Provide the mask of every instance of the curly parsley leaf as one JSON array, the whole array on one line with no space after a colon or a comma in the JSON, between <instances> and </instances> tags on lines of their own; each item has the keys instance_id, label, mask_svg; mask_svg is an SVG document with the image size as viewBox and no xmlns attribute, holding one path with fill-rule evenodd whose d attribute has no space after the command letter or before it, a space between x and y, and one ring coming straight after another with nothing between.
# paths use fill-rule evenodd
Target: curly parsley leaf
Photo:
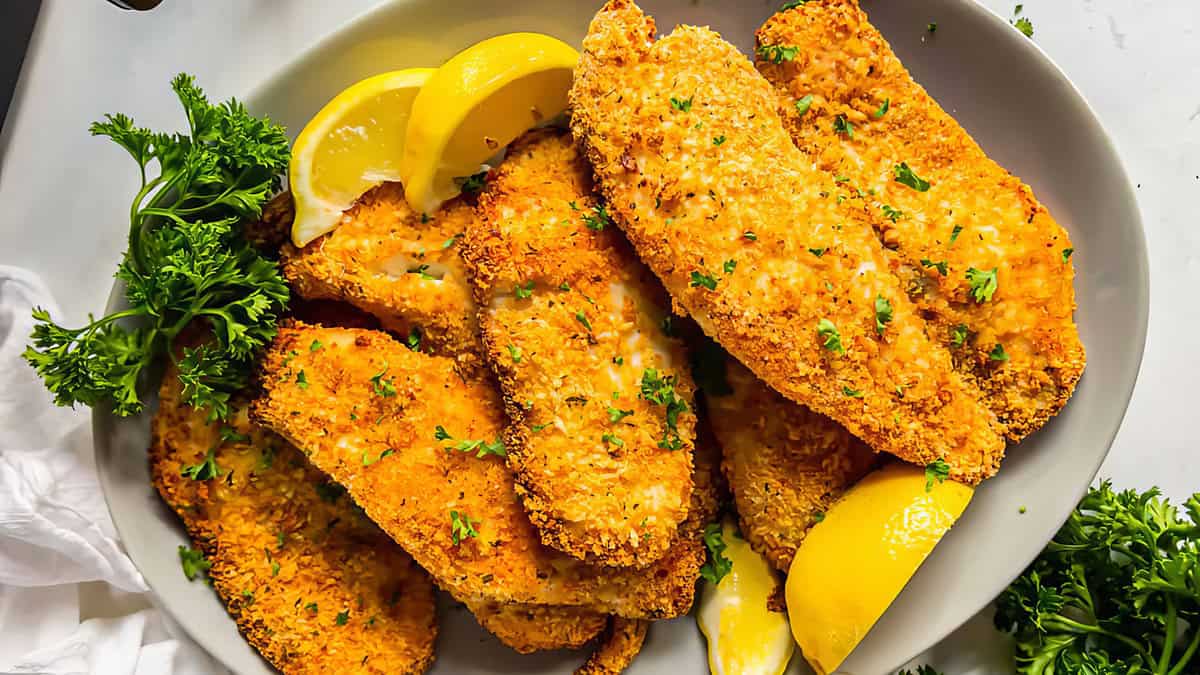
<instances>
[{"instance_id":1,"label":"curly parsley leaf","mask_svg":"<svg viewBox=\"0 0 1200 675\"><path fill-rule=\"evenodd\" d=\"M827 319L820 319L817 326L817 333L819 337L823 339L823 347L827 350L840 355L845 353L845 351L841 341L841 337L835 325Z\"/></svg>"},{"instance_id":2,"label":"curly parsley leaf","mask_svg":"<svg viewBox=\"0 0 1200 675\"><path fill-rule=\"evenodd\" d=\"M211 567L211 562L206 559L202 552L180 544L178 551L183 572L188 581L194 581L197 577L206 573Z\"/></svg>"},{"instance_id":3,"label":"curly parsley leaf","mask_svg":"<svg viewBox=\"0 0 1200 675\"><path fill-rule=\"evenodd\" d=\"M793 61L799 52L799 47L792 45L761 45L756 50L756 54L761 58L773 64L780 64L786 61Z\"/></svg>"},{"instance_id":4,"label":"curly parsley leaf","mask_svg":"<svg viewBox=\"0 0 1200 675\"><path fill-rule=\"evenodd\" d=\"M882 335L886 329L886 324L891 322L893 318L893 307L890 301L881 295L877 295L874 305L876 324L876 330L878 335Z\"/></svg>"},{"instance_id":5,"label":"curly parsley leaf","mask_svg":"<svg viewBox=\"0 0 1200 675\"><path fill-rule=\"evenodd\" d=\"M998 269L994 268L989 271L981 270L971 267L966 271L966 278L969 283L969 295L979 304L990 300L998 287Z\"/></svg>"}]
</instances>

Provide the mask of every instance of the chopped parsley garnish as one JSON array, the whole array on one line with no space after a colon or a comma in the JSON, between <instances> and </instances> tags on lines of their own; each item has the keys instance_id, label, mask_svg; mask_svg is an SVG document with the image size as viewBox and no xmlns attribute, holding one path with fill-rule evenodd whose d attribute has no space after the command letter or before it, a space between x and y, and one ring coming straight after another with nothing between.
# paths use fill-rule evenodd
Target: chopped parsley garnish
<instances>
[{"instance_id":1,"label":"chopped parsley garnish","mask_svg":"<svg viewBox=\"0 0 1200 675\"><path fill-rule=\"evenodd\" d=\"M202 481L214 479L223 474L216 462L215 452L219 444L209 449L206 453L203 461L197 464L187 465L181 467L180 475L194 480Z\"/></svg>"},{"instance_id":2,"label":"chopped parsley garnish","mask_svg":"<svg viewBox=\"0 0 1200 675\"><path fill-rule=\"evenodd\" d=\"M1062 261L1064 264L1068 262L1074 252L1073 248L1067 247L1069 248L1064 248L1061 255Z\"/></svg>"},{"instance_id":3,"label":"chopped parsley garnish","mask_svg":"<svg viewBox=\"0 0 1200 675\"><path fill-rule=\"evenodd\" d=\"M478 537L478 531L473 527L481 521L470 518L468 514L454 510L450 510L451 526L451 537L453 544L457 546L464 540L469 537L474 538Z\"/></svg>"},{"instance_id":4,"label":"chopped parsley garnish","mask_svg":"<svg viewBox=\"0 0 1200 675\"><path fill-rule=\"evenodd\" d=\"M757 236L755 232L748 230L743 232L742 237L750 241L757 241Z\"/></svg>"},{"instance_id":5,"label":"chopped parsley garnish","mask_svg":"<svg viewBox=\"0 0 1200 675\"><path fill-rule=\"evenodd\" d=\"M271 574L272 578L277 577L281 569L281 567L279 563L275 561L271 561Z\"/></svg>"},{"instance_id":6,"label":"chopped parsley garnish","mask_svg":"<svg viewBox=\"0 0 1200 675\"><path fill-rule=\"evenodd\" d=\"M468 453L475 452L477 458L481 459L489 455L496 455L502 457L507 457L506 450L501 438L497 437L495 441L489 442L481 439L473 440L461 440L445 449Z\"/></svg>"},{"instance_id":7,"label":"chopped parsley garnish","mask_svg":"<svg viewBox=\"0 0 1200 675\"><path fill-rule=\"evenodd\" d=\"M634 414L634 410L623 410L610 406L606 410L611 423L618 423L624 419L624 418Z\"/></svg>"},{"instance_id":8,"label":"chopped parsley garnish","mask_svg":"<svg viewBox=\"0 0 1200 675\"><path fill-rule=\"evenodd\" d=\"M821 511L816 511L812 514L812 518L815 523L820 523L824 521L826 516L825 512Z\"/></svg>"},{"instance_id":9,"label":"chopped parsley garnish","mask_svg":"<svg viewBox=\"0 0 1200 675\"><path fill-rule=\"evenodd\" d=\"M437 277L429 273L428 271L430 267L428 264L422 264L417 267L407 272L410 274L418 274L422 280L437 280Z\"/></svg>"},{"instance_id":10,"label":"chopped parsley garnish","mask_svg":"<svg viewBox=\"0 0 1200 675\"><path fill-rule=\"evenodd\" d=\"M724 542L722 528L720 523L710 523L705 529L703 536L704 543L707 550L707 562L700 568L700 573L703 578L715 586L732 570L732 561L723 554L728 545Z\"/></svg>"},{"instance_id":11,"label":"chopped parsley garnish","mask_svg":"<svg viewBox=\"0 0 1200 675\"><path fill-rule=\"evenodd\" d=\"M860 390L853 389L847 386L843 386L842 390L844 395L854 398L863 398L864 395L862 391Z\"/></svg>"},{"instance_id":12,"label":"chopped parsley garnish","mask_svg":"<svg viewBox=\"0 0 1200 675\"><path fill-rule=\"evenodd\" d=\"M318 604L315 602L308 602L304 607L305 610L315 615L318 611Z\"/></svg>"},{"instance_id":13,"label":"chopped parsley garnish","mask_svg":"<svg viewBox=\"0 0 1200 675\"><path fill-rule=\"evenodd\" d=\"M874 303L876 330L878 335L883 335L886 324L892 321L893 317L893 307L890 301L881 295L877 295Z\"/></svg>"},{"instance_id":14,"label":"chopped parsley garnish","mask_svg":"<svg viewBox=\"0 0 1200 675\"><path fill-rule=\"evenodd\" d=\"M523 350L519 347L510 344L506 346L510 356L513 363L521 363L523 356Z\"/></svg>"},{"instance_id":15,"label":"chopped parsley garnish","mask_svg":"<svg viewBox=\"0 0 1200 675\"><path fill-rule=\"evenodd\" d=\"M412 351L420 352L422 335L418 327L415 326L410 329L409 335L405 339L406 346Z\"/></svg>"},{"instance_id":16,"label":"chopped parsley garnish","mask_svg":"<svg viewBox=\"0 0 1200 675\"><path fill-rule=\"evenodd\" d=\"M349 617L349 610L345 610L338 613L335 618L335 624L338 626L343 626L347 624Z\"/></svg>"},{"instance_id":17,"label":"chopped parsley garnish","mask_svg":"<svg viewBox=\"0 0 1200 675\"><path fill-rule=\"evenodd\" d=\"M912 188L920 192L925 192L929 190L931 185L928 181L921 178L908 166L905 161L895 165L893 169L894 177L894 181Z\"/></svg>"},{"instance_id":18,"label":"chopped parsley garnish","mask_svg":"<svg viewBox=\"0 0 1200 675\"><path fill-rule=\"evenodd\" d=\"M335 483L320 483L315 486L316 492L321 499L329 503L335 503L341 495L345 493L345 488Z\"/></svg>"},{"instance_id":19,"label":"chopped parsley garnish","mask_svg":"<svg viewBox=\"0 0 1200 675\"><path fill-rule=\"evenodd\" d=\"M440 249L447 249L455 245L458 241L458 240L464 236L464 233L457 233L443 242Z\"/></svg>"},{"instance_id":20,"label":"chopped parsley garnish","mask_svg":"<svg viewBox=\"0 0 1200 675\"><path fill-rule=\"evenodd\" d=\"M442 425L437 425L435 428L435 440L449 440L453 438L445 429Z\"/></svg>"},{"instance_id":21,"label":"chopped parsley garnish","mask_svg":"<svg viewBox=\"0 0 1200 675\"><path fill-rule=\"evenodd\" d=\"M937 22L928 22L926 30L930 33L935 33L938 27Z\"/></svg>"},{"instance_id":22,"label":"chopped parsley garnish","mask_svg":"<svg viewBox=\"0 0 1200 675\"><path fill-rule=\"evenodd\" d=\"M891 222L895 223L904 215L903 212L887 204L880 206L886 218L888 218Z\"/></svg>"},{"instance_id":23,"label":"chopped parsley garnish","mask_svg":"<svg viewBox=\"0 0 1200 675\"><path fill-rule=\"evenodd\" d=\"M956 224L953 228L949 240L949 244L953 244L956 240L963 230L962 226Z\"/></svg>"},{"instance_id":24,"label":"chopped parsley garnish","mask_svg":"<svg viewBox=\"0 0 1200 675\"><path fill-rule=\"evenodd\" d=\"M363 453L362 458L362 464L364 467L373 465L375 463L395 453L394 450L389 448L382 451L378 457L372 457L366 452Z\"/></svg>"},{"instance_id":25,"label":"chopped parsley garnish","mask_svg":"<svg viewBox=\"0 0 1200 675\"><path fill-rule=\"evenodd\" d=\"M951 345L956 348L961 348L965 343L969 334L969 330L966 324L960 324L951 328L950 337Z\"/></svg>"},{"instance_id":26,"label":"chopped parsley garnish","mask_svg":"<svg viewBox=\"0 0 1200 675\"><path fill-rule=\"evenodd\" d=\"M514 288L514 294L517 299L528 299L532 297L532 293L534 289L535 282L531 280L523 284L517 284Z\"/></svg>"},{"instance_id":27,"label":"chopped parsley garnish","mask_svg":"<svg viewBox=\"0 0 1200 675\"><path fill-rule=\"evenodd\" d=\"M602 436L602 441L606 443L615 447L623 447L625 444L623 440L611 433L604 433Z\"/></svg>"},{"instance_id":28,"label":"chopped parsley garnish","mask_svg":"<svg viewBox=\"0 0 1200 675\"><path fill-rule=\"evenodd\" d=\"M719 146L723 144L726 140L726 135L720 135L712 138L712 144L715 146Z\"/></svg>"},{"instance_id":29,"label":"chopped parsley garnish","mask_svg":"<svg viewBox=\"0 0 1200 675\"><path fill-rule=\"evenodd\" d=\"M890 107L890 98L885 98L883 102L879 107L873 114L874 119L880 119L889 111Z\"/></svg>"},{"instance_id":30,"label":"chopped parsley garnish","mask_svg":"<svg viewBox=\"0 0 1200 675\"><path fill-rule=\"evenodd\" d=\"M1009 357L1001 343L996 343L993 349L989 353L989 359L993 361L1003 362L1009 360Z\"/></svg>"},{"instance_id":31,"label":"chopped parsley garnish","mask_svg":"<svg viewBox=\"0 0 1200 675\"><path fill-rule=\"evenodd\" d=\"M211 566L211 562L206 559L202 552L180 544L178 551L183 572L188 581L193 581L197 577L207 572Z\"/></svg>"},{"instance_id":32,"label":"chopped parsley garnish","mask_svg":"<svg viewBox=\"0 0 1200 675\"><path fill-rule=\"evenodd\" d=\"M585 313L581 309L575 313L575 319L590 332L592 331L592 327Z\"/></svg>"},{"instance_id":33,"label":"chopped parsley garnish","mask_svg":"<svg viewBox=\"0 0 1200 675\"><path fill-rule=\"evenodd\" d=\"M794 105L798 116L802 117L810 110L813 100L813 95L808 94L795 101Z\"/></svg>"},{"instance_id":34,"label":"chopped parsley garnish","mask_svg":"<svg viewBox=\"0 0 1200 675\"><path fill-rule=\"evenodd\" d=\"M848 120L844 114L838 114L833 121L833 132L845 135L847 139L852 139L854 135L854 128L852 123Z\"/></svg>"},{"instance_id":35,"label":"chopped parsley garnish","mask_svg":"<svg viewBox=\"0 0 1200 675\"><path fill-rule=\"evenodd\" d=\"M781 12L789 10L794 9L806 3L809 0L791 0L782 5L778 11Z\"/></svg>"},{"instance_id":36,"label":"chopped parsley garnish","mask_svg":"<svg viewBox=\"0 0 1200 675\"><path fill-rule=\"evenodd\" d=\"M297 374L295 380L296 384L302 391L308 388L309 384L307 380L305 370L300 370Z\"/></svg>"},{"instance_id":37,"label":"chopped parsley garnish","mask_svg":"<svg viewBox=\"0 0 1200 675\"><path fill-rule=\"evenodd\" d=\"M767 61L776 64L780 64L786 61L793 61L799 52L799 47L792 45L762 45L757 48L756 54Z\"/></svg>"},{"instance_id":38,"label":"chopped parsley garnish","mask_svg":"<svg viewBox=\"0 0 1200 675\"><path fill-rule=\"evenodd\" d=\"M655 368L646 368L643 372L639 394L640 398L656 405L661 405L665 407L665 418L666 426L663 438L658 444L661 449L677 450L683 447L683 441L679 434L677 426L679 414L689 411L685 401L675 393L675 379L673 375L661 376Z\"/></svg>"},{"instance_id":39,"label":"chopped parsley garnish","mask_svg":"<svg viewBox=\"0 0 1200 675\"><path fill-rule=\"evenodd\" d=\"M587 228L594 231L600 231L604 230L606 226L612 224L611 216L607 212L606 205L601 203L593 207L592 214L584 215L582 219Z\"/></svg>"},{"instance_id":40,"label":"chopped parsley garnish","mask_svg":"<svg viewBox=\"0 0 1200 675\"><path fill-rule=\"evenodd\" d=\"M384 398L396 396L397 391L390 380L383 378L388 369L386 362L383 369L370 378L373 388L374 393Z\"/></svg>"},{"instance_id":41,"label":"chopped parsley garnish","mask_svg":"<svg viewBox=\"0 0 1200 675\"><path fill-rule=\"evenodd\" d=\"M970 284L969 293L978 304L991 300L998 287L997 267L989 271L979 270L971 266L966 273L966 278Z\"/></svg>"},{"instance_id":42,"label":"chopped parsley garnish","mask_svg":"<svg viewBox=\"0 0 1200 675\"><path fill-rule=\"evenodd\" d=\"M690 281L689 285L692 287L703 287L709 290L715 290L717 286L717 279L707 273L703 273L696 271L692 271L690 277Z\"/></svg>"},{"instance_id":43,"label":"chopped parsley garnish","mask_svg":"<svg viewBox=\"0 0 1200 675\"><path fill-rule=\"evenodd\" d=\"M723 264L723 269L726 274L730 274L734 272L738 263L734 260L730 259L731 260L726 260Z\"/></svg>"},{"instance_id":44,"label":"chopped parsley garnish","mask_svg":"<svg viewBox=\"0 0 1200 675\"><path fill-rule=\"evenodd\" d=\"M323 343L316 339L314 339L310 345L310 352L315 352L319 350L323 347Z\"/></svg>"},{"instance_id":45,"label":"chopped parsley garnish","mask_svg":"<svg viewBox=\"0 0 1200 675\"><path fill-rule=\"evenodd\" d=\"M1021 17L1014 20L1012 24L1018 30L1028 38L1032 38L1034 34L1034 28L1030 19L1026 17Z\"/></svg>"},{"instance_id":46,"label":"chopped parsley garnish","mask_svg":"<svg viewBox=\"0 0 1200 675\"><path fill-rule=\"evenodd\" d=\"M461 192L468 195L478 194L485 187L486 183L487 171L482 171L475 174L465 177L454 178L455 182L459 183Z\"/></svg>"},{"instance_id":47,"label":"chopped parsley garnish","mask_svg":"<svg viewBox=\"0 0 1200 675\"><path fill-rule=\"evenodd\" d=\"M942 458L938 458L925 467L925 473L926 483L925 488L926 492L931 492L935 481L940 484L944 482L949 476L950 466Z\"/></svg>"},{"instance_id":48,"label":"chopped parsley garnish","mask_svg":"<svg viewBox=\"0 0 1200 675\"><path fill-rule=\"evenodd\" d=\"M808 251L813 255L819 258L822 257L827 250L827 247L822 247L818 248L808 248Z\"/></svg>"},{"instance_id":49,"label":"chopped parsley garnish","mask_svg":"<svg viewBox=\"0 0 1200 675\"><path fill-rule=\"evenodd\" d=\"M624 364L624 360L623 356L618 355L618 356L613 357L612 362L617 365L622 365Z\"/></svg>"},{"instance_id":50,"label":"chopped parsley garnish","mask_svg":"<svg viewBox=\"0 0 1200 675\"><path fill-rule=\"evenodd\" d=\"M841 337L835 325L827 319L820 319L817 325L817 333L819 337L823 338L823 347L827 350L840 355L845 351L841 341Z\"/></svg>"},{"instance_id":51,"label":"chopped parsley garnish","mask_svg":"<svg viewBox=\"0 0 1200 675\"><path fill-rule=\"evenodd\" d=\"M935 268L943 277L948 275L948 261L938 261L936 262L926 258L920 260L921 265L926 268Z\"/></svg>"},{"instance_id":52,"label":"chopped parsley garnish","mask_svg":"<svg viewBox=\"0 0 1200 675\"><path fill-rule=\"evenodd\" d=\"M538 425L532 425L530 430L534 433L538 433L550 425L548 424L540 424Z\"/></svg>"},{"instance_id":53,"label":"chopped parsley garnish","mask_svg":"<svg viewBox=\"0 0 1200 675\"><path fill-rule=\"evenodd\" d=\"M670 99L670 103L673 108L681 112L689 112L693 103L694 96L682 99L672 96Z\"/></svg>"}]
</instances>

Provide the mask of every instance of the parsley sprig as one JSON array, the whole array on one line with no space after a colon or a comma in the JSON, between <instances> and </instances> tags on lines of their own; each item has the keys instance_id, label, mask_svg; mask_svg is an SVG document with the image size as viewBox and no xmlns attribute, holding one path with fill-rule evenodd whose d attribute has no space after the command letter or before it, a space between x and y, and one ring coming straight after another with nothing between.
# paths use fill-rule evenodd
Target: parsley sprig
<instances>
[{"instance_id":1,"label":"parsley sprig","mask_svg":"<svg viewBox=\"0 0 1200 675\"><path fill-rule=\"evenodd\" d=\"M723 554L728 545L724 541L721 523L711 523L704 528L703 539L707 552L707 560L700 570L701 577L716 586L732 569L733 565L731 560Z\"/></svg>"},{"instance_id":2,"label":"parsley sprig","mask_svg":"<svg viewBox=\"0 0 1200 675\"><path fill-rule=\"evenodd\" d=\"M22 354L44 381L59 406L111 404L116 415L129 416L144 408L137 389L143 372L161 356L168 353L177 366L186 403L208 410L212 419L228 416L230 394L246 385L254 354L275 337L277 319L287 304L288 290L276 263L263 257L241 237L239 222L260 216L264 202L279 186L279 175L286 167L290 149L283 129L265 118L253 117L236 99L212 105L190 75L180 74L170 83L187 115L188 133L169 134L138 127L124 114L111 114L89 128L93 135L107 137L125 149L138 164L141 181L130 208L128 248L115 276L126 284L125 295L129 307L74 329L55 324L47 310L35 308L32 344ZM176 355L169 350L174 338L196 319L211 327L214 340Z\"/></svg>"},{"instance_id":3,"label":"parsley sprig","mask_svg":"<svg viewBox=\"0 0 1200 675\"><path fill-rule=\"evenodd\" d=\"M1183 504L1184 516L1154 488L1142 493L1131 490L1116 493L1106 480L1088 493L1038 558L996 600L995 626L1015 635L1018 672L1026 674L1071 673L1121 674L1132 673L1164 673L1174 675L1196 672L1200 651L1200 494L1194 494Z\"/></svg>"}]
</instances>

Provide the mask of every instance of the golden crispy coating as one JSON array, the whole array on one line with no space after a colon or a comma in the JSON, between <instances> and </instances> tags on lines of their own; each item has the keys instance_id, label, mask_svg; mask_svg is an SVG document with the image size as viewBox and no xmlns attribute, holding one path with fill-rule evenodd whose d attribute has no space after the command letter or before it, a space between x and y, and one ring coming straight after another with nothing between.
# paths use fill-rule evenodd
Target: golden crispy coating
<instances>
[{"instance_id":1,"label":"golden crispy coating","mask_svg":"<svg viewBox=\"0 0 1200 675\"><path fill-rule=\"evenodd\" d=\"M420 339L423 351L454 357L469 370L480 367L476 312L456 242L476 216L472 207L459 199L451 202L434 214L421 214L408 206L399 183L384 183L361 197L354 207L347 211L337 229L299 250L289 243L281 249L283 273L297 293L304 298L322 298L346 301L378 317L385 328L411 340Z\"/></svg>"},{"instance_id":2,"label":"golden crispy coating","mask_svg":"<svg viewBox=\"0 0 1200 675\"><path fill-rule=\"evenodd\" d=\"M1012 440L1019 440L1041 426L1065 405L1084 369L1085 355L1073 318L1075 306L1070 238L1023 182L989 159L968 133L915 82L855 0L816 0L774 15L757 33L760 47L785 46L798 50L793 60L759 59L758 67L785 97L785 122L801 152L828 172L846 179L836 192L868 191L872 222L883 242L894 251L891 265L928 321L933 337L950 347L957 369L978 386ZM996 271L997 287L991 298L983 301L971 293L970 270ZM896 167L903 163L930 185L925 192L896 181ZM792 101L811 95L808 111L799 116ZM834 131L839 116L853 126L853 136Z\"/></svg>"},{"instance_id":3,"label":"golden crispy coating","mask_svg":"<svg viewBox=\"0 0 1200 675\"><path fill-rule=\"evenodd\" d=\"M658 281L639 262L592 194L590 171L565 132L544 129L522 137L513 145L480 201L481 216L468 229L461 248L474 283L486 356L499 379L510 421L504 435L519 494L544 543L580 559L615 566L645 566L669 551L690 499L695 414L690 410L694 389L681 343L663 334L666 300ZM673 408L645 392L645 383L652 380L672 396Z\"/></svg>"},{"instance_id":4,"label":"golden crispy coating","mask_svg":"<svg viewBox=\"0 0 1200 675\"><path fill-rule=\"evenodd\" d=\"M590 612L578 607L566 607L510 603L484 600L470 602L467 606L481 626L493 634L505 644L522 654L559 649L577 649L601 633L605 628L609 620L605 614Z\"/></svg>"},{"instance_id":5,"label":"golden crispy coating","mask_svg":"<svg viewBox=\"0 0 1200 675\"><path fill-rule=\"evenodd\" d=\"M627 669L642 648L649 626L649 622L642 620L613 617L602 642L584 664L576 670L574 675L618 675Z\"/></svg>"},{"instance_id":6,"label":"golden crispy coating","mask_svg":"<svg viewBox=\"0 0 1200 675\"><path fill-rule=\"evenodd\" d=\"M264 394L251 408L255 418L301 447L313 463L342 485L371 518L403 546L454 597L469 604L478 600L572 606L637 618L677 617L689 609L704 552L695 532L687 532L663 559L642 570L595 567L545 548L518 501L499 442L503 423L498 396L487 382L463 382L448 359L411 351L385 334L373 331L297 326L283 326L273 346L264 355L261 377Z\"/></svg>"},{"instance_id":7,"label":"golden crispy coating","mask_svg":"<svg viewBox=\"0 0 1200 675\"><path fill-rule=\"evenodd\" d=\"M726 379L732 391L728 396L707 396L708 418L723 450L722 468L733 495L743 537L778 569L786 573L797 548L819 513L824 514L840 496L876 464L877 454L831 419L783 398L733 359L727 359Z\"/></svg>"},{"instance_id":8,"label":"golden crispy coating","mask_svg":"<svg viewBox=\"0 0 1200 675\"><path fill-rule=\"evenodd\" d=\"M244 636L267 660L284 673L366 672L377 673L423 673L431 665L437 628L431 579L396 544L360 513L342 490L309 465L298 450L273 434L250 424L243 409L225 429L206 423L204 414L181 403L179 377L168 371L161 390L159 408L152 425L151 474L161 496L182 519L192 539L212 565L208 576ZM197 480L180 475L182 468L202 464L210 453L221 473L215 479Z\"/></svg>"},{"instance_id":9,"label":"golden crispy coating","mask_svg":"<svg viewBox=\"0 0 1200 675\"><path fill-rule=\"evenodd\" d=\"M768 83L735 48L707 29L683 26L656 43L654 22L627 0L612 0L592 21L570 96L573 132L584 144L616 219L642 257L664 282L676 303L732 354L783 395L832 418L876 448L921 465L944 457L955 479L974 484L995 472L1005 449L995 418L953 369L947 351L927 339L924 322L889 268L861 201L835 199L835 177L818 169L794 147L775 108L778 99Z\"/></svg>"}]
</instances>

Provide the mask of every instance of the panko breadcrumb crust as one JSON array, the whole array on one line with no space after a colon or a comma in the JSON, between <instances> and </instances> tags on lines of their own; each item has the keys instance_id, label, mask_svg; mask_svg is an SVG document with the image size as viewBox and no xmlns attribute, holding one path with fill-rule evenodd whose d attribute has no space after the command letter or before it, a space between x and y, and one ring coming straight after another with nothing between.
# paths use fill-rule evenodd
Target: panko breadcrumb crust
<instances>
[{"instance_id":1,"label":"panko breadcrumb crust","mask_svg":"<svg viewBox=\"0 0 1200 675\"><path fill-rule=\"evenodd\" d=\"M194 544L212 564L207 576L247 641L280 671L288 674L341 672L418 674L426 671L433 661L437 628L432 583L427 573L360 512L339 488L310 466L299 451L277 436L248 422L244 404L225 428L231 440L221 441L221 425L207 423L204 413L182 403L180 381L173 370L166 374L152 426L152 442L149 452L152 481L165 502L180 516ZM222 475L208 481L181 476L181 468L203 462L210 448Z\"/></svg>"},{"instance_id":2,"label":"panko breadcrumb crust","mask_svg":"<svg viewBox=\"0 0 1200 675\"><path fill-rule=\"evenodd\" d=\"M690 500L695 415L692 384L682 343L663 333L662 322L668 313L665 292L612 225L592 191L591 172L566 132L548 129L529 133L512 144L480 200L480 217L469 226L461 248L474 284L486 356L500 382L509 421L505 433L508 458L523 502L544 543L580 559L615 566L646 566L669 552ZM646 368L674 381L673 391L686 406L672 430L667 428L665 406L648 400L638 392ZM662 447L665 438L679 441L676 450Z\"/></svg>"},{"instance_id":3,"label":"panko breadcrumb crust","mask_svg":"<svg viewBox=\"0 0 1200 675\"><path fill-rule=\"evenodd\" d=\"M450 359L415 352L377 331L287 325L281 328L275 343L264 354L261 372L262 395L252 405L252 417L299 446L314 464L346 488L355 502L460 601L480 600L583 607L596 612L651 619L677 617L689 611L704 553L697 529L682 526L675 546L659 561L644 569L595 567L545 548L515 495L512 475L502 456L446 449L464 440L491 443L499 439L503 424L498 395L488 382L463 382Z\"/></svg>"},{"instance_id":4,"label":"panko breadcrumb crust","mask_svg":"<svg viewBox=\"0 0 1200 675\"><path fill-rule=\"evenodd\" d=\"M808 531L849 488L878 464L878 455L838 423L784 398L759 380L743 366L730 358L726 364L726 379L732 391L728 396L706 396L709 422L722 448L722 470L732 493L742 536L760 553L777 569L786 573L796 550Z\"/></svg>"},{"instance_id":5,"label":"panko breadcrumb crust","mask_svg":"<svg viewBox=\"0 0 1200 675\"><path fill-rule=\"evenodd\" d=\"M431 215L417 212L406 203L400 183L384 183L364 195L346 212L336 230L317 239L301 249L287 242L281 249L282 272L297 294L307 299L329 299L345 301L377 317L385 328L403 338L420 339L425 350L454 357L467 372L482 369L475 309L458 246L459 239L476 216L474 208L461 199L453 200Z\"/></svg>"},{"instance_id":6,"label":"panko breadcrumb crust","mask_svg":"<svg viewBox=\"0 0 1200 675\"><path fill-rule=\"evenodd\" d=\"M796 145L809 160L840 180L834 194L849 195L865 190L871 223L888 249L890 265L927 321L932 338L950 348L957 370L985 393L984 403L999 417L1009 439L1016 442L1039 428L1066 404L1083 372L1086 358L1073 317L1075 307L1072 244L1068 235L1022 181L988 158L978 144L911 76L855 0L813 0L774 15L758 30L758 68L783 96L782 115ZM997 270L997 288L990 300L979 302L970 293L967 270ZM894 170L902 162L931 185L924 192L898 182ZM764 59L773 45L795 49L794 59ZM834 130L839 116L853 126L852 135ZM794 102L811 96L807 110L801 115ZM994 358L995 346L1001 344L1005 360ZM894 219L885 215L884 205L900 213Z\"/></svg>"},{"instance_id":7,"label":"panko breadcrumb crust","mask_svg":"<svg viewBox=\"0 0 1200 675\"><path fill-rule=\"evenodd\" d=\"M953 370L948 351L927 337L925 322L891 270L862 198L838 199L835 177L816 168L793 144L776 109L778 96L745 56L710 30L683 25L656 42L654 22L629 0L611 0L592 20L570 95L572 132L585 148L614 218L645 262L662 279L674 302L734 356L786 397L834 419L873 447L922 466L944 458L954 479L973 484L996 473L1005 447L996 418L980 401L980 393Z\"/></svg>"},{"instance_id":8,"label":"panko breadcrumb crust","mask_svg":"<svg viewBox=\"0 0 1200 675\"><path fill-rule=\"evenodd\" d=\"M621 618L614 616L611 620L607 631L600 644L583 665L575 671L575 675L619 675L628 668L643 646L650 622L642 620Z\"/></svg>"}]
</instances>

